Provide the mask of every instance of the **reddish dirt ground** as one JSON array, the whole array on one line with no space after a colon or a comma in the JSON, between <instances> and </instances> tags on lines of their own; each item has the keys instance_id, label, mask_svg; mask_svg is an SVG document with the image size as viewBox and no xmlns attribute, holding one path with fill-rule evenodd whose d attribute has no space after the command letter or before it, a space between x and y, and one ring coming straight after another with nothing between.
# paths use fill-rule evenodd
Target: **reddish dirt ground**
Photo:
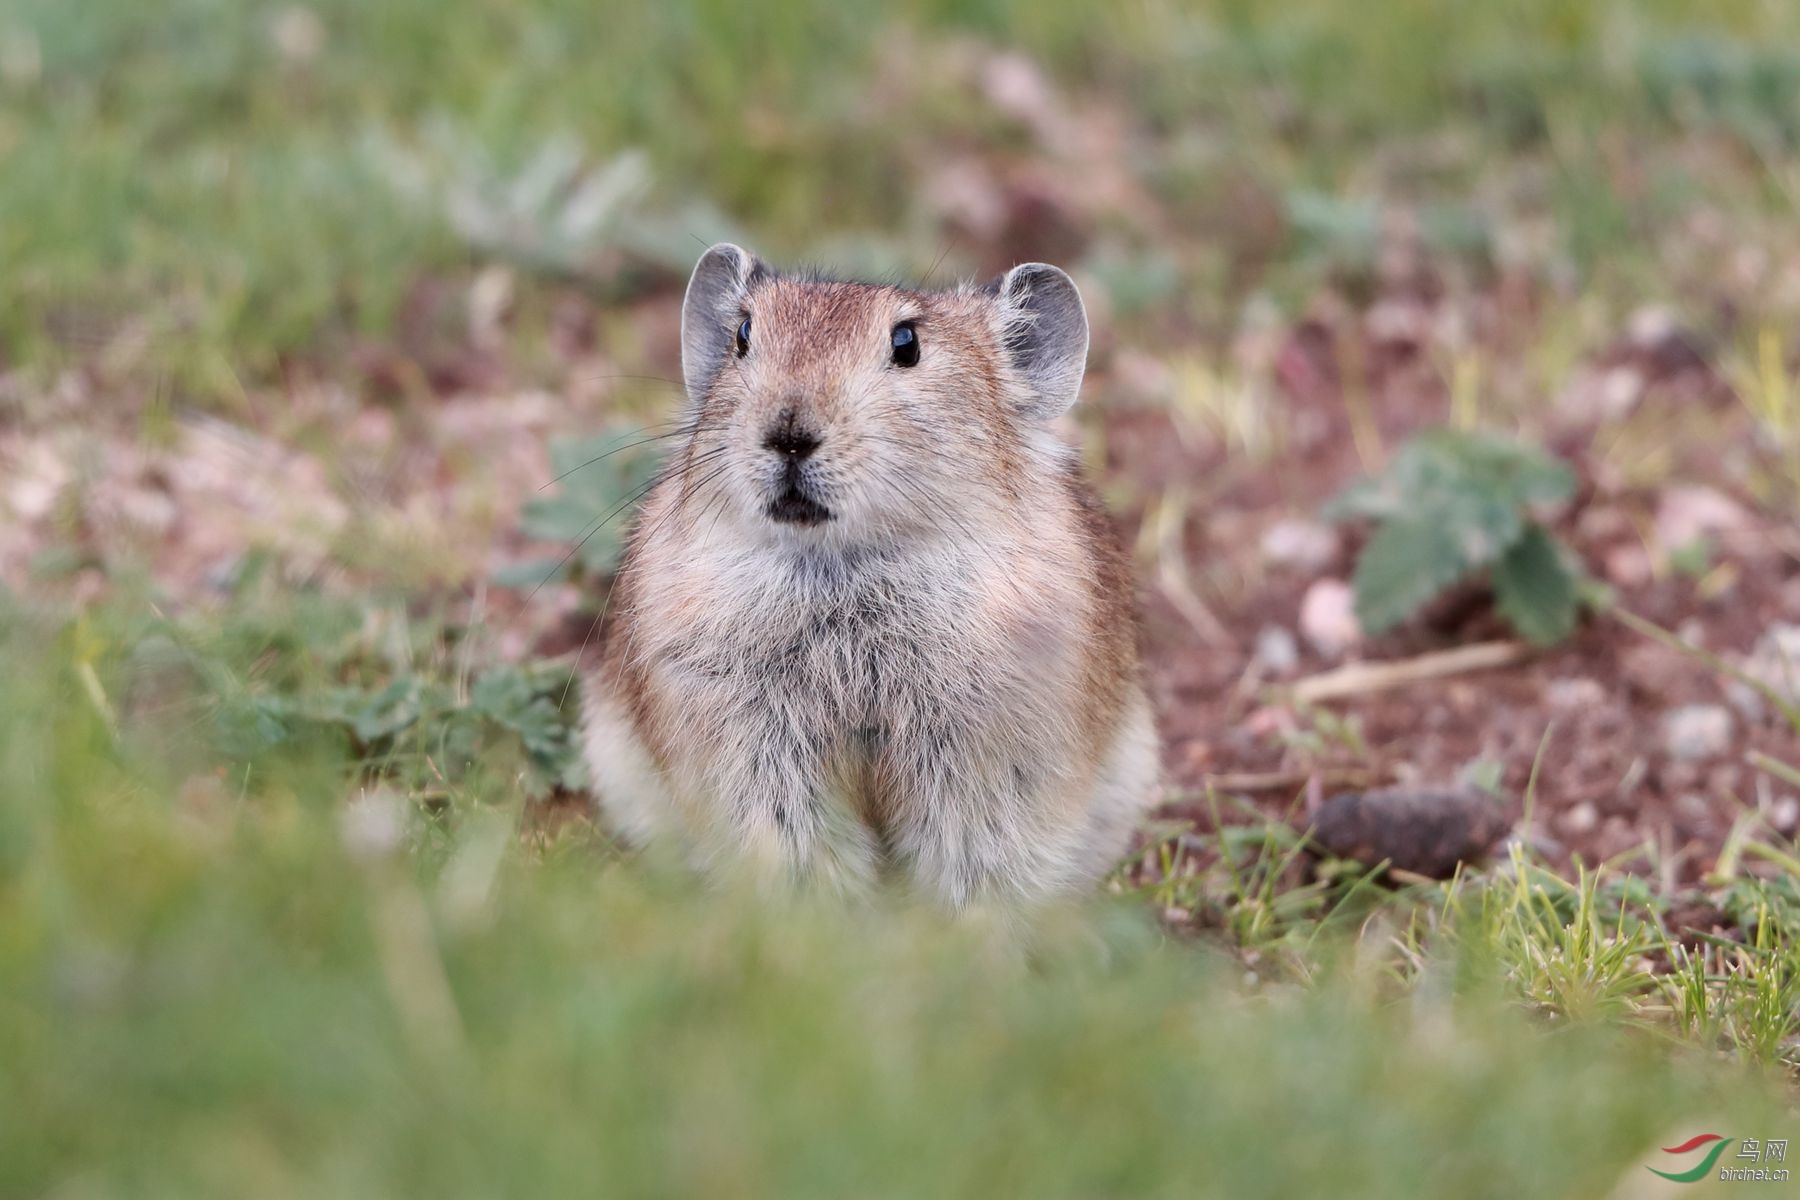
<instances>
[{"instance_id":1,"label":"reddish dirt ground","mask_svg":"<svg viewBox=\"0 0 1800 1200\"><path fill-rule=\"evenodd\" d=\"M1260 666L1255 646L1263 630L1298 630L1304 594L1320 579L1349 579L1359 532L1351 530L1305 567L1261 562L1260 536L1280 518L1306 517L1365 469L1347 415L1332 328L1314 323L1289 332L1274 361L1287 453L1255 470L1175 429L1167 407L1112 405L1104 410L1107 478L1141 497L1186 482L1207 481L1206 498L1182 530L1182 554L1193 577L1227 581L1201 591L1218 628L1207 631L1153 579L1146 582L1146 662L1164 737L1169 816L1209 823L1206 788L1245 797L1268 815L1304 821L1307 802L1356 784L1449 785L1478 759L1498 764L1501 790L1518 814L1537 763L1532 841L1556 860L1577 856L1688 883L1707 872L1740 813L1756 808L1778 833L1795 832L1795 790L1750 764L1757 751L1786 763L1800 763L1800 739L1773 714L1734 706L1727 679L1707 664L1601 615L1589 613L1570 642L1517 663L1327 703L1361 730L1361 748L1290 736L1309 720L1283 701L1282 685L1353 659L1393 660L1510 635L1477 584L1445 598L1400 631L1325 655L1297 636L1298 659L1279 675ZM1546 438L1582 478L1578 494L1553 520L1556 530L1625 608L1733 662L1773 626L1800 621L1800 534L1744 498L1742 463L1757 455L1751 422L1698 353L1669 333L1647 345L1624 342L1588 368L1594 375L1622 366L1643 384L1628 419L1683 423L1707 435L1678 443L1662 486L1621 480L1604 452L1612 426L1585 413L1555 413ZM1443 389L1404 343L1370 357L1360 389L1385 447L1445 417ZM1710 566L1684 574L1671 568L1643 532L1682 518L1681 502L1696 493L1717 524ZM1665 727L1669 712L1694 704L1730 712L1729 737L1695 756L1675 757ZM1144 506L1127 512L1127 528L1140 527Z\"/></svg>"},{"instance_id":2,"label":"reddish dirt ground","mask_svg":"<svg viewBox=\"0 0 1800 1200\"><path fill-rule=\"evenodd\" d=\"M1800 740L1770 713L1747 713L1720 672L1601 615L1590 615L1568 643L1509 666L1329 702L1361 737L1317 737L1318 719L1283 700L1294 680L1358 661L1391 661L1508 636L1478 585L1456 592L1395 633L1334 648L1314 645L1301 614L1309 589L1350 578L1362 531L1335 531L1311 555L1272 556L1264 539L1279 522L1316 522L1321 504L1420 429L1445 423L1451 411L1444 328L1492 365L1491 391L1512 398L1492 424L1519 425L1576 469L1581 486L1552 524L1623 608L1737 663L1775 626L1800 626L1800 532L1791 520L1795 479L1719 370L1719 352L1659 313L1622 331L1604 351L1539 373L1558 394L1538 395L1506 371L1545 341L1551 302L1503 280L1447 297L1426 275L1401 273L1360 304L1322 295L1306 320L1234 336L1225 354L1194 350L1220 340L1194 328L1134 330L1136 343L1176 347L1166 355L1123 347L1101 316L1082 412L1094 466L1127 534L1139 539L1149 680L1165 740L1168 815L1207 824L1206 789L1242 797L1268 816L1304 822L1308 804L1346 788L1391 783L1429 789L1455 783L1473 762L1490 762L1516 814L1537 763L1533 841L1555 859L1577 855L1689 883L1705 874L1741 813L1755 809L1778 834L1795 834L1800 791L1753 765L1752 754L1800 765ZM109 468L87 484L89 540L102 560L108 539L129 528L168 596L204 601L216 568L251 543L272 547L306 576L351 593L370 586L357 566L319 567L360 520L398 544L429 548L434 571L498 636L501 656L567 653L588 635L593 596L564 587L535 595L479 585L497 567L561 548L528 544L516 526L517 504L550 478L544 443L618 420L615 388L677 392L676 291L648 290L630 309L642 356L629 375L594 348L595 308L573 296L558 310L564 377L538 391L508 388L509 371L409 313L391 355L425 389L426 410L375 389L364 395L295 378L238 424L196 418L170 451L145 450L128 431L94 426ZM0 445L0 457L17 467L7 496L38 516L0 531L0 578L23 578L60 511L42 497L70 493L76 426ZM1182 347L1193 362L1256 388L1228 419L1261 421L1261 442L1181 403ZM1665 720L1686 705L1727 713L1728 733L1692 757L1672 756ZM1713 550L1698 564L1676 562L1671 538L1685 529L1707 534ZM1269 629L1291 638L1293 661L1270 663L1256 650ZM1146 531L1146 516L1166 496L1178 518ZM105 381L71 374L71 406ZM272 496L303 506L310 519L298 523ZM385 358L362 364L378 380Z\"/></svg>"}]
</instances>

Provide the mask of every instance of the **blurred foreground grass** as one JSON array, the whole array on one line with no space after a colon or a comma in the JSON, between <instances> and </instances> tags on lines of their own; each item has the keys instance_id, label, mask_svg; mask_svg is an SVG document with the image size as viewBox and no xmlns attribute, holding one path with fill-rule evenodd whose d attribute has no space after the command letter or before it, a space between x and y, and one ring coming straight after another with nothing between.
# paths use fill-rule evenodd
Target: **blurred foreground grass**
<instances>
[{"instance_id":1,"label":"blurred foreground grass","mask_svg":"<svg viewBox=\"0 0 1800 1200\"><path fill-rule=\"evenodd\" d=\"M579 825L518 841L512 806L421 814L386 792L343 804L340 764L314 750L310 765L171 778L167 762L115 731L109 673L70 637L6 647L0 708L0 1092L0 1196L716 1195L1591 1196L1644 1179L1640 1157L1701 1130L1781 1137L1790 1121L1778 1083L1590 1018L1531 1021L1493 985L1500 962L1478 938L1442 941L1405 981L1338 942L1319 948L1310 985L1247 981L1229 959L1163 941L1137 911L1111 908L1047 919L1019 938L902 909L735 902L645 864L614 861Z\"/></svg>"}]
</instances>

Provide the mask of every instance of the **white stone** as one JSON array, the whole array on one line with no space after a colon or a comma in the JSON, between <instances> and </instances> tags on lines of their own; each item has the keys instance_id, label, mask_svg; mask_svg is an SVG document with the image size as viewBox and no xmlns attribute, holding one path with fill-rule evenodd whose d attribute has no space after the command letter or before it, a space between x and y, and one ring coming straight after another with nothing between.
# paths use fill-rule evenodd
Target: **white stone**
<instances>
[{"instance_id":1,"label":"white stone","mask_svg":"<svg viewBox=\"0 0 1800 1200\"><path fill-rule=\"evenodd\" d=\"M1628 333L1629 339L1640 347L1651 348L1680 335L1681 325L1672 309L1661 306L1645 306L1634 312L1629 319Z\"/></svg>"},{"instance_id":2,"label":"white stone","mask_svg":"<svg viewBox=\"0 0 1800 1200\"><path fill-rule=\"evenodd\" d=\"M1717 490L1703 486L1675 486L1664 491L1655 517L1655 526L1658 540L1664 551L1676 551L1705 539L1748 527L1752 520L1744 507Z\"/></svg>"},{"instance_id":3,"label":"white stone","mask_svg":"<svg viewBox=\"0 0 1800 1200\"><path fill-rule=\"evenodd\" d=\"M1260 543L1260 551L1265 561L1272 566L1291 569L1307 574L1318 573L1331 567L1339 553L1339 537L1334 529L1316 522L1292 518L1278 521L1263 533Z\"/></svg>"},{"instance_id":4,"label":"white stone","mask_svg":"<svg viewBox=\"0 0 1800 1200\"><path fill-rule=\"evenodd\" d=\"M1545 688L1545 699L1548 707L1560 712L1572 712L1594 709L1606 700L1605 688L1597 681L1588 677L1554 679Z\"/></svg>"},{"instance_id":5,"label":"white stone","mask_svg":"<svg viewBox=\"0 0 1800 1200\"><path fill-rule=\"evenodd\" d=\"M1742 664L1744 672L1791 703L1800 704L1800 625L1778 624L1768 628Z\"/></svg>"},{"instance_id":6,"label":"white stone","mask_svg":"<svg viewBox=\"0 0 1800 1200\"><path fill-rule=\"evenodd\" d=\"M1673 806L1677 815L1689 823L1698 824L1707 820L1712 811L1712 806L1706 796L1692 792L1685 792L1676 798Z\"/></svg>"},{"instance_id":7,"label":"white stone","mask_svg":"<svg viewBox=\"0 0 1800 1200\"><path fill-rule=\"evenodd\" d=\"M1734 723L1730 710L1718 705L1690 705L1667 712L1663 719L1662 728L1665 751L1673 758L1689 761L1715 757L1729 750L1732 740Z\"/></svg>"},{"instance_id":8,"label":"white stone","mask_svg":"<svg viewBox=\"0 0 1800 1200\"><path fill-rule=\"evenodd\" d=\"M1584 834L1596 828L1599 822L1599 814L1595 806L1590 802L1583 802L1562 814L1557 823L1559 827L1565 834L1574 835Z\"/></svg>"},{"instance_id":9,"label":"white stone","mask_svg":"<svg viewBox=\"0 0 1800 1200\"><path fill-rule=\"evenodd\" d=\"M1299 665L1299 648L1297 640L1291 632L1278 624L1263 628L1257 635L1255 646L1255 660L1268 675L1279 677L1291 674Z\"/></svg>"},{"instance_id":10,"label":"white stone","mask_svg":"<svg viewBox=\"0 0 1800 1200\"><path fill-rule=\"evenodd\" d=\"M1315 652L1328 659L1337 659L1362 640L1362 632L1354 611L1354 594L1350 585L1341 580L1329 578L1319 580L1309 587L1302 600L1299 621L1300 633Z\"/></svg>"}]
</instances>

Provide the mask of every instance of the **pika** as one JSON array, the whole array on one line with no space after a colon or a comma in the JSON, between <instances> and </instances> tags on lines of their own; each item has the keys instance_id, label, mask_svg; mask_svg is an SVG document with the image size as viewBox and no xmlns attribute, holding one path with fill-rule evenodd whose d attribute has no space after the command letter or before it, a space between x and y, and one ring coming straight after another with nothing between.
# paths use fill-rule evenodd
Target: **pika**
<instances>
[{"instance_id":1,"label":"pika","mask_svg":"<svg viewBox=\"0 0 1800 1200\"><path fill-rule=\"evenodd\" d=\"M1085 308L1070 276L1049 264L1022 264L989 284L931 291L781 274L738 246L719 244L699 258L682 302L681 353L686 402L665 467L640 508L613 587L597 666L584 680L584 748L604 822L630 843L672 840L705 869L747 864L759 878L809 880L854 893L890 877L950 908L1042 899L1094 884L1123 854L1158 781L1157 741L1140 674L1129 562L1074 453L1049 428L1078 398L1090 338Z\"/></svg>"}]
</instances>

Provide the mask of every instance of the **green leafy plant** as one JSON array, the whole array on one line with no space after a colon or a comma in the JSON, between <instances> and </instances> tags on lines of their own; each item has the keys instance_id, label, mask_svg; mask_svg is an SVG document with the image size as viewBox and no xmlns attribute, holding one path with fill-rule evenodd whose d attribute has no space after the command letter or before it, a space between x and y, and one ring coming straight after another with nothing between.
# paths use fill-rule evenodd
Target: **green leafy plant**
<instances>
[{"instance_id":1,"label":"green leafy plant","mask_svg":"<svg viewBox=\"0 0 1800 1200\"><path fill-rule=\"evenodd\" d=\"M1366 631L1376 635L1401 623L1446 589L1484 570L1490 576L1499 612L1523 638L1543 645L1561 640L1572 631L1580 604L1579 579L1566 550L1532 515L1534 510L1566 500L1574 488L1574 476L1567 466L1540 451L1490 434L1435 429L1420 435L1401 449L1385 472L1353 484L1327 506L1326 517L1338 521L1369 519L1377 526L1358 560L1354 580L1357 616Z\"/></svg>"},{"instance_id":2,"label":"green leafy plant","mask_svg":"<svg viewBox=\"0 0 1800 1200\"><path fill-rule=\"evenodd\" d=\"M569 684L568 669L548 663L524 666L496 665L481 673L465 691L451 681L414 673L398 675L384 684L346 684L302 694L280 693L233 697L222 702L218 717L224 750L248 758L321 728L339 731L372 772L410 786L424 786L425 779L460 779L468 765L486 758L507 741L517 742L525 791L534 797L584 788L586 775L571 730L575 709L563 703Z\"/></svg>"},{"instance_id":3,"label":"green leafy plant","mask_svg":"<svg viewBox=\"0 0 1800 1200\"><path fill-rule=\"evenodd\" d=\"M638 430L552 440L549 449L555 489L524 504L521 514L521 531L534 540L564 544L567 548L560 556L511 564L496 573L496 582L507 586L532 587L568 578L572 572L592 577L609 575L618 562L630 509L654 479L659 463L659 439Z\"/></svg>"}]
</instances>

